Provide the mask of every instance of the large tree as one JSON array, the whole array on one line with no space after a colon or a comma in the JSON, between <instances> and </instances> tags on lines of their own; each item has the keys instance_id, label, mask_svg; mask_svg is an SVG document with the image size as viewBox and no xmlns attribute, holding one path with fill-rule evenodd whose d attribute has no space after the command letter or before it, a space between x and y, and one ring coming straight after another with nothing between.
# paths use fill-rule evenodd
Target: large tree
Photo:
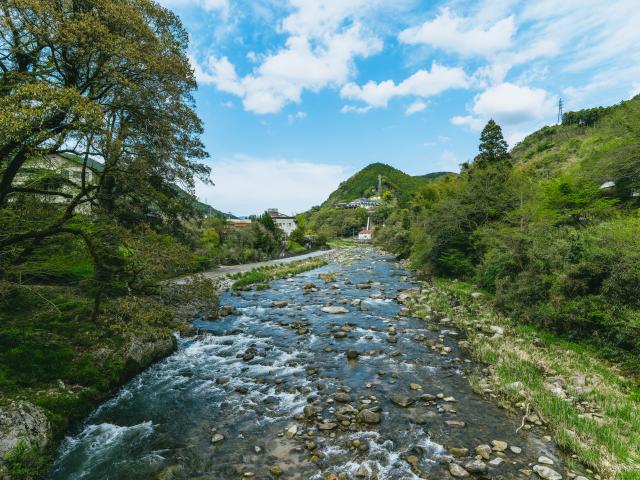
<instances>
[{"instance_id":1,"label":"large tree","mask_svg":"<svg viewBox=\"0 0 640 480\"><path fill-rule=\"evenodd\" d=\"M75 235L84 240L94 260L98 278L107 283L112 271L119 268L117 253L119 241L113 234L142 222L177 231L180 218L188 213L189 196L181 195L177 186L192 190L195 176L207 181L209 170L199 162L207 156L199 139L203 127L194 110L191 93L197 87L186 53L188 37L180 21L173 13L150 0L3 0L0 5L0 258L0 274L10 266L23 260L47 238L60 235ZM53 154L75 154L83 166L80 178L69 178L62 173L32 167ZM91 206L92 216L81 215L88 210L83 205ZM88 181L87 169L92 169L93 181Z\"/></svg>"},{"instance_id":2,"label":"large tree","mask_svg":"<svg viewBox=\"0 0 640 480\"><path fill-rule=\"evenodd\" d=\"M481 168L502 163L510 163L511 158L508 149L508 145L503 136L501 127L492 119L490 119L481 133L478 155L474 158L474 165Z\"/></svg>"}]
</instances>

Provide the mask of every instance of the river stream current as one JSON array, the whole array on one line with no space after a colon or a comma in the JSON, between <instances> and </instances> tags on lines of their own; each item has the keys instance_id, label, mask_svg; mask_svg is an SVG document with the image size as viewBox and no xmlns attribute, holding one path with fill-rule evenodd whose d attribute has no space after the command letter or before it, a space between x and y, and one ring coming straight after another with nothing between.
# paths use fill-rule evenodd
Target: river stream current
<instances>
[{"instance_id":1,"label":"river stream current","mask_svg":"<svg viewBox=\"0 0 640 480\"><path fill-rule=\"evenodd\" d=\"M554 461L553 469L562 472L562 460L553 444L542 440L544 433L518 429L521 420L472 392L464 371L472 366L456 344L462 334L449 326L399 315L401 306L395 299L402 290L415 287L410 276L389 257L367 248L340 254L326 267L272 283L269 290L222 294L221 304L233 306L233 314L213 322L195 320L198 336L179 339L179 349L126 384L115 397L98 407L61 446L50 476L51 480L162 479L232 480L242 478L319 480L340 474L339 478L388 480L452 478L450 461L464 466L475 459L475 447L498 439L510 445L502 452L493 451L476 476L487 478L534 478L531 467L542 454ZM336 314L323 311L324 306L342 307L349 312ZM445 351L431 348L435 341L446 346ZM319 277L319 273L334 273L335 279Z\"/></svg>"}]
</instances>

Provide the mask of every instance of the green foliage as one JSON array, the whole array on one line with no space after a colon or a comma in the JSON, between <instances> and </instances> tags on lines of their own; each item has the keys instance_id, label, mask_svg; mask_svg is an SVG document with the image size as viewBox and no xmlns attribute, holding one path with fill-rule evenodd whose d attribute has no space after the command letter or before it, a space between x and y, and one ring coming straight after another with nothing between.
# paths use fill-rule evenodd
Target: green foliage
<instances>
[{"instance_id":1,"label":"green foliage","mask_svg":"<svg viewBox=\"0 0 640 480\"><path fill-rule=\"evenodd\" d=\"M287 240L287 252L295 254L304 252L307 249L292 239Z\"/></svg>"},{"instance_id":2,"label":"green foliage","mask_svg":"<svg viewBox=\"0 0 640 480\"><path fill-rule=\"evenodd\" d=\"M8 470L11 479L16 480L31 480L38 477L44 473L45 467L41 453L39 449L30 445L27 441L21 440L17 445L14 451L4 457L3 462Z\"/></svg>"},{"instance_id":3,"label":"green foliage","mask_svg":"<svg viewBox=\"0 0 640 480\"><path fill-rule=\"evenodd\" d=\"M568 122L564 125L544 128L526 138L508 155L498 126L490 121L482 135L479 156L457 177L441 178L419 189L405 207L399 206L387 216L385 228L377 231L377 239L386 248L411 259L413 265L427 274L472 280L488 291L496 293L496 305L504 312L523 324L530 324L597 347L601 354L619 358L629 358L623 352L640 355L640 304L637 293L640 286L640 220L638 216L640 184L640 96L619 105L587 113L599 117L588 130ZM613 188L599 188L605 182L614 182Z\"/></svg>"}]
</instances>

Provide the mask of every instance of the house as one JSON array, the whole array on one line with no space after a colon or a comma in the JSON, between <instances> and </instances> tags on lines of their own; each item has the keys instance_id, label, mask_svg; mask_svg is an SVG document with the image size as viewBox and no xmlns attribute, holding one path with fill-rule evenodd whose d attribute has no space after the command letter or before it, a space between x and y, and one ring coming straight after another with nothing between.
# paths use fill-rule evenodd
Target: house
<instances>
[{"instance_id":1,"label":"house","mask_svg":"<svg viewBox=\"0 0 640 480\"><path fill-rule=\"evenodd\" d=\"M104 168L102 164L90 158L87 158L86 169L84 165L84 159L74 154L66 153L64 154L53 154L41 157L36 157L29 160L17 175L14 181L15 186L60 193L60 195L50 195L44 194L35 196L41 201L56 204L65 204L69 202L71 197L80 192L83 182L87 185L96 184L97 176ZM87 214L90 210L89 204L82 204L76 209Z\"/></svg>"},{"instance_id":2,"label":"house","mask_svg":"<svg viewBox=\"0 0 640 480\"><path fill-rule=\"evenodd\" d=\"M297 225L294 217L283 214L279 212L277 208L269 208L267 211L268 215L272 218L277 227L284 231L286 236L290 236L293 231L297 228Z\"/></svg>"},{"instance_id":3,"label":"house","mask_svg":"<svg viewBox=\"0 0 640 480\"><path fill-rule=\"evenodd\" d=\"M372 240L372 233L374 233L370 230L366 229L365 230L361 230L358 234L358 240L361 241L368 241Z\"/></svg>"}]
</instances>

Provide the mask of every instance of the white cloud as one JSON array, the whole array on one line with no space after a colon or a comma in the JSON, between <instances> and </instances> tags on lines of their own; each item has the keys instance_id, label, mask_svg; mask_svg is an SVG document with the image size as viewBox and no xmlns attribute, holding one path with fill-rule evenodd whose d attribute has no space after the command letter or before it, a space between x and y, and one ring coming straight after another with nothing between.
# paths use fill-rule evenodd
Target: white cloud
<instances>
[{"instance_id":1,"label":"white cloud","mask_svg":"<svg viewBox=\"0 0 640 480\"><path fill-rule=\"evenodd\" d=\"M463 125L475 130L480 130L489 119L493 118L499 123L505 125L515 125L531 121L539 121L552 115L556 107L556 99L543 89L517 85L506 82L486 89L475 97L471 110L474 115L458 116L452 118L452 123L456 125Z\"/></svg>"},{"instance_id":2,"label":"white cloud","mask_svg":"<svg viewBox=\"0 0 640 480\"><path fill-rule=\"evenodd\" d=\"M288 124L291 125L297 120L302 120L306 118L307 117L307 113L302 111L299 111L293 114L289 114L287 118L288 118Z\"/></svg>"},{"instance_id":3,"label":"white cloud","mask_svg":"<svg viewBox=\"0 0 640 480\"><path fill-rule=\"evenodd\" d=\"M355 58L368 56L381 51L382 42L366 30L360 20L359 12L365 8L368 2L364 0L326 0L311 2L303 0L290 0L296 10L282 21L281 32L288 34L284 47L263 58L261 63L249 74L243 77L237 75L233 64L226 58L211 57L203 64L195 67L198 82L215 85L219 90L241 97L246 110L259 114L278 113L287 103L299 103L304 90L316 92L328 86L341 86L353 75Z\"/></svg>"},{"instance_id":4,"label":"white cloud","mask_svg":"<svg viewBox=\"0 0 640 480\"><path fill-rule=\"evenodd\" d=\"M451 123L458 126L465 126L473 130L481 130L487 122L484 119L478 118L471 115L467 115L463 116L455 116L451 118Z\"/></svg>"},{"instance_id":5,"label":"white cloud","mask_svg":"<svg viewBox=\"0 0 640 480\"><path fill-rule=\"evenodd\" d=\"M498 51L510 48L516 29L515 21L512 16L502 19L485 28L477 23L477 19L458 17L447 8L443 8L435 19L425 22L420 26L408 28L400 33L398 37L401 42L407 44L422 44L447 51L467 56L490 56Z\"/></svg>"},{"instance_id":6,"label":"white cloud","mask_svg":"<svg viewBox=\"0 0 640 480\"><path fill-rule=\"evenodd\" d=\"M427 104L419 100L417 100L407 107L405 113L407 116L423 111L427 108Z\"/></svg>"},{"instance_id":7,"label":"white cloud","mask_svg":"<svg viewBox=\"0 0 640 480\"><path fill-rule=\"evenodd\" d=\"M220 210L238 215L246 215L260 213L271 207L277 208L286 213L298 213L323 202L339 183L353 173L344 166L291 160L254 158L240 155L224 161L211 164L214 186L199 183L196 187L196 193L200 199Z\"/></svg>"},{"instance_id":8,"label":"white cloud","mask_svg":"<svg viewBox=\"0 0 640 480\"><path fill-rule=\"evenodd\" d=\"M451 68L440 65L434 62L431 67L431 71L421 69L398 84L392 80L388 80L378 83L371 81L362 86L352 83L348 83L342 88L340 93L343 98L362 101L373 107L386 107L391 98L402 96L413 96L426 98L437 95L449 89L458 88L468 88L469 82L465 73L461 68L455 67Z\"/></svg>"},{"instance_id":9,"label":"white cloud","mask_svg":"<svg viewBox=\"0 0 640 480\"><path fill-rule=\"evenodd\" d=\"M637 95L640 95L640 81L638 81L633 84L629 94L631 99Z\"/></svg>"},{"instance_id":10,"label":"white cloud","mask_svg":"<svg viewBox=\"0 0 640 480\"><path fill-rule=\"evenodd\" d=\"M350 113L363 114L368 112L372 107L370 106L360 107L352 105L345 105L341 108L340 112L343 113Z\"/></svg>"}]
</instances>

